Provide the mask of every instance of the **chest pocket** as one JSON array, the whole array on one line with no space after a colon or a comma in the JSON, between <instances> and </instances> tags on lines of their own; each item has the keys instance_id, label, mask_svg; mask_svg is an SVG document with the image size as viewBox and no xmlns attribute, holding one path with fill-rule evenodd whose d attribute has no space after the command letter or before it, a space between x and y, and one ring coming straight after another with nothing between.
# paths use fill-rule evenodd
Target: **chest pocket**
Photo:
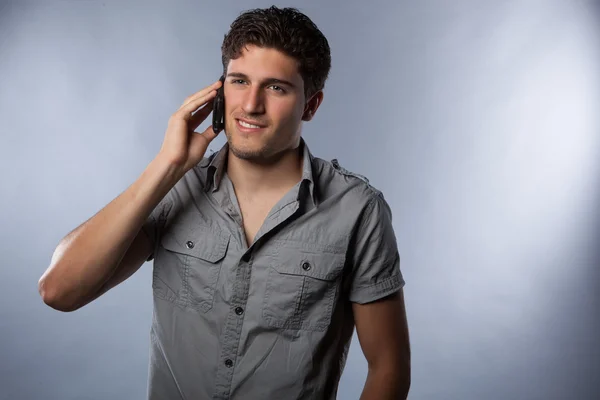
<instances>
[{"instance_id":1,"label":"chest pocket","mask_svg":"<svg viewBox=\"0 0 600 400\"><path fill-rule=\"evenodd\" d=\"M171 229L167 230L161 238L161 248L158 253L155 263L153 277L153 292L157 297L177 304L182 307L202 312L207 312L213 307L214 295L222 263L227 252L230 235L216 228L199 225L189 227L185 225L174 225Z\"/></svg>"},{"instance_id":2,"label":"chest pocket","mask_svg":"<svg viewBox=\"0 0 600 400\"><path fill-rule=\"evenodd\" d=\"M338 295L345 256L343 252L336 252L324 251L320 246L286 241L267 257L269 261L269 266L262 312L263 318L268 326L289 329L316 331L325 331L330 323L335 301Z\"/></svg>"}]
</instances>

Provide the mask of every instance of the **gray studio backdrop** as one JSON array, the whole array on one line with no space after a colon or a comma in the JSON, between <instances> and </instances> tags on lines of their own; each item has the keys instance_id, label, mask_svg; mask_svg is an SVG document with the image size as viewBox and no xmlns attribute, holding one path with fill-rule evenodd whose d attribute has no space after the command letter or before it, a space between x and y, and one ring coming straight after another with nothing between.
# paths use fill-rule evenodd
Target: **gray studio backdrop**
<instances>
[{"instance_id":1,"label":"gray studio backdrop","mask_svg":"<svg viewBox=\"0 0 600 400\"><path fill-rule=\"evenodd\" d=\"M600 78L600 7L584 1L313 1L278 3L297 7L313 18L331 42L333 66L317 118L306 125L304 136L315 154L326 159L338 158L343 166L367 176L384 193L391 206L401 254L413 356L413 381L410 399L505 400L600 399L599 281L600 247ZM0 399L144 399L146 390L151 300L151 266L149 262L128 281L76 313L59 313L42 304L36 284L61 237L88 218L130 185L160 149L168 118L185 97L219 78L221 41L232 20L245 9L272 5L261 1L180 2L50 1L0 2L0 256ZM368 368L355 337L339 391L339 399L358 399ZM222 135L211 147L214 151L224 143Z\"/></svg>"}]
</instances>

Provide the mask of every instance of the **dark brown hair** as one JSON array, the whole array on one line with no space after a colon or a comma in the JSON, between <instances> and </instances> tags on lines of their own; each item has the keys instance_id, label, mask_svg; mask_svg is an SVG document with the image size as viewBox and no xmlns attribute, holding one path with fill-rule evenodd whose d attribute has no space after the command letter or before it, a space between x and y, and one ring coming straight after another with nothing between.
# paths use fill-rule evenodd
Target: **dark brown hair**
<instances>
[{"instance_id":1,"label":"dark brown hair","mask_svg":"<svg viewBox=\"0 0 600 400\"><path fill-rule=\"evenodd\" d=\"M307 99L312 95L323 88L331 67L331 58L329 45L327 39L312 21L304 14L294 8L279 8L272 6L266 9L252 9L241 14L231 24L229 32L225 35L221 49L224 74L230 60L238 58L246 45L254 45L278 50L294 58L298 61L299 72L304 82L304 92Z\"/></svg>"}]
</instances>

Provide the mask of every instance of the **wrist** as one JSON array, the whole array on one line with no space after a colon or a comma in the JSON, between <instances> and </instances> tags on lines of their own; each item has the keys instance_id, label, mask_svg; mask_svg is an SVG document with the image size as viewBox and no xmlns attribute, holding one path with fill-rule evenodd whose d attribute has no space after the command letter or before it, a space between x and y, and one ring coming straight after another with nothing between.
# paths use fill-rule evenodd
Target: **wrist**
<instances>
[{"instance_id":1,"label":"wrist","mask_svg":"<svg viewBox=\"0 0 600 400\"><path fill-rule=\"evenodd\" d=\"M155 189L162 195L165 195L185 174L184 166L179 164L159 155L151 161L147 168L149 175L153 177Z\"/></svg>"}]
</instances>

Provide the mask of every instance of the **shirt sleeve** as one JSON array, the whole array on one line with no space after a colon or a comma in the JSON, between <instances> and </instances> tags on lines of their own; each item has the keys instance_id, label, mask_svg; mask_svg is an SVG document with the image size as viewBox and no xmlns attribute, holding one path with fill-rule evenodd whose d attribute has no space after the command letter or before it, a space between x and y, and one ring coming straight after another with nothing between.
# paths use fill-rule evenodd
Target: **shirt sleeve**
<instances>
[{"instance_id":1,"label":"shirt sleeve","mask_svg":"<svg viewBox=\"0 0 600 400\"><path fill-rule=\"evenodd\" d=\"M366 207L356 232L354 250L352 254L352 268L349 297L349 301L363 304L374 301L394 293L402 288L405 283L400 268L400 258L396 239L392 224L392 217L391 210L380 191L379 194L371 198L370 202Z\"/></svg>"},{"instance_id":2,"label":"shirt sleeve","mask_svg":"<svg viewBox=\"0 0 600 400\"><path fill-rule=\"evenodd\" d=\"M153 249L146 261L150 261L154 259L155 252L161 236L162 229L164 228L167 217L172 207L171 192L169 192L152 211L144 223L141 229L146 235L150 241Z\"/></svg>"}]
</instances>

